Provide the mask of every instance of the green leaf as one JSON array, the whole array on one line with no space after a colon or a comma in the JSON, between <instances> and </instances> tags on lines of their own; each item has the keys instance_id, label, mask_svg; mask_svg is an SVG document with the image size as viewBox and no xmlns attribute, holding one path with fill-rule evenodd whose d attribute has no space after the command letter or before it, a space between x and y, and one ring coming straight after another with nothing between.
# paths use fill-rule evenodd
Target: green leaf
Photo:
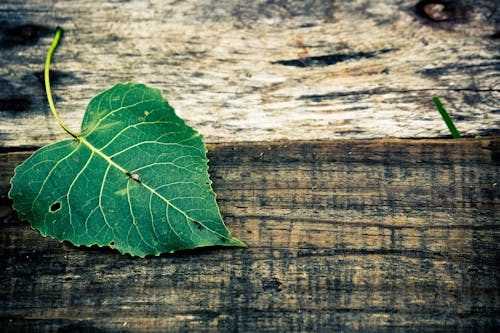
<instances>
[{"instance_id":1,"label":"green leaf","mask_svg":"<svg viewBox=\"0 0 500 333\"><path fill-rule=\"evenodd\" d=\"M109 246L125 253L142 257L180 250L213 245L232 246L246 246L243 242L231 237L221 217L209 179L205 146L200 135L180 119L159 91L140 84L119 84L97 96L91 101L83 119L81 133L76 135L75 139L63 141L41 148L15 170L9 195L20 218L27 221L44 236L50 236L62 241L67 240L76 245L90 245Z\"/></svg>"}]
</instances>

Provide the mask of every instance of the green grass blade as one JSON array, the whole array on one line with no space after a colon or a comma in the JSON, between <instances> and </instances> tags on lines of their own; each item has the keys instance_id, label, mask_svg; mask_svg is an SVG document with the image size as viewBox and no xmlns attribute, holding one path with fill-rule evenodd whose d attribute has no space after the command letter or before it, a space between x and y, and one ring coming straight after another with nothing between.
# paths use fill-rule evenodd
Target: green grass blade
<instances>
[{"instance_id":1,"label":"green grass blade","mask_svg":"<svg viewBox=\"0 0 500 333\"><path fill-rule=\"evenodd\" d=\"M439 98L435 96L434 98L433 96L433 101L441 115L451 133L453 138L459 138L461 137L452 120L444 108Z\"/></svg>"}]
</instances>

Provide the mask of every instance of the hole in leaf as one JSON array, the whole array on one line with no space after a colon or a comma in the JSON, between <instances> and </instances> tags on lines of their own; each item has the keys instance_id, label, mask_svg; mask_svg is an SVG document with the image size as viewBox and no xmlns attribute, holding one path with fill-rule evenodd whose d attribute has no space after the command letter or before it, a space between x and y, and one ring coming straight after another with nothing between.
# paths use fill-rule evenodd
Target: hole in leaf
<instances>
[{"instance_id":1,"label":"hole in leaf","mask_svg":"<svg viewBox=\"0 0 500 333\"><path fill-rule=\"evenodd\" d=\"M114 240L113 242L112 240L109 244L110 247L113 247L115 244Z\"/></svg>"},{"instance_id":2,"label":"hole in leaf","mask_svg":"<svg viewBox=\"0 0 500 333\"><path fill-rule=\"evenodd\" d=\"M226 243L226 238L222 237L221 236L221 241L222 243Z\"/></svg>"},{"instance_id":3,"label":"hole in leaf","mask_svg":"<svg viewBox=\"0 0 500 333\"><path fill-rule=\"evenodd\" d=\"M58 201L54 203L50 206L49 211L52 213L54 213L60 210L61 208L61 203L62 202Z\"/></svg>"},{"instance_id":4,"label":"hole in leaf","mask_svg":"<svg viewBox=\"0 0 500 333\"><path fill-rule=\"evenodd\" d=\"M198 221L194 221L194 223L197 227L198 230L203 230L203 227Z\"/></svg>"}]
</instances>

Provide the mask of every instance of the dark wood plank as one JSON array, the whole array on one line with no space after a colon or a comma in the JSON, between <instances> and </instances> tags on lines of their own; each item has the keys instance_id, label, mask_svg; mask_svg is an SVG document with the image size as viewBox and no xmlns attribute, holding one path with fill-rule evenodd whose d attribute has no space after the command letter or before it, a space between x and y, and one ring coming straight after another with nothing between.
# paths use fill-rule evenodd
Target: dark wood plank
<instances>
[{"instance_id":1,"label":"dark wood plank","mask_svg":"<svg viewBox=\"0 0 500 333\"><path fill-rule=\"evenodd\" d=\"M449 134L431 100L433 95L440 96L461 132L469 136L498 134L500 129L498 66L498 9L491 0L440 1L447 6L434 6L434 18L417 10L417 1L384 0L230 1L201 0L175 1L154 0L106 1L71 0L65 2L4 0L0 2L0 105L0 147L32 147L50 143L65 136L54 121L48 107L41 78L45 56L57 24L65 29L63 41L54 58L53 89L57 105L65 122L74 130L79 130L83 113L92 97L119 82L138 81L161 89L180 115L204 135L208 142L266 141L284 139L360 139L393 137L416 138L442 137Z\"/></svg>"},{"instance_id":2,"label":"dark wood plank","mask_svg":"<svg viewBox=\"0 0 500 333\"><path fill-rule=\"evenodd\" d=\"M104 248L78 248L43 237L10 214L2 217L0 236L0 325L3 331L69 332L224 331L258 332L357 331L409 332L414 331L493 331L500 326L499 262L500 162L500 139L492 138L479 140L426 140L322 141L232 144L209 144L211 173L223 216L235 235L249 244L249 249L205 249L142 259L132 258ZM5 197L12 168L30 154L23 152L0 153L0 187L4 205L9 205Z\"/></svg>"}]
</instances>

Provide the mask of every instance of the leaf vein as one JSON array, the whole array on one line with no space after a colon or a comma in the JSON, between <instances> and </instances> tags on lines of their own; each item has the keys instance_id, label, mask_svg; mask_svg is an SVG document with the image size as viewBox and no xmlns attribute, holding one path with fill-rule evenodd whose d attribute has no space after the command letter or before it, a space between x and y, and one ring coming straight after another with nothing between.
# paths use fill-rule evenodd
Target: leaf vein
<instances>
[{"instance_id":1,"label":"leaf vein","mask_svg":"<svg viewBox=\"0 0 500 333\"><path fill-rule=\"evenodd\" d=\"M145 245L154 250L154 246L151 245L144 237L138 226L137 221L135 217L135 215L133 211L133 206L131 201L130 190L130 183L131 185L130 179L127 183L127 188L126 186L127 192L127 199L129 207L129 209L132 219L132 223L136 230L139 236L142 240Z\"/></svg>"},{"instance_id":2,"label":"leaf vein","mask_svg":"<svg viewBox=\"0 0 500 333\"><path fill-rule=\"evenodd\" d=\"M88 166L93 157L94 153L95 152L91 151L91 154L87 160L87 161L81 169L76 175L73 180L70 184L68 190L66 198L66 201L68 206L69 222L73 229L73 234L76 235L76 231L75 227L73 223L73 216L71 208L70 200L70 196L74 185L77 181L79 177L83 174L84 171Z\"/></svg>"},{"instance_id":3,"label":"leaf vein","mask_svg":"<svg viewBox=\"0 0 500 333\"><path fill-rule=\"evenodd\" d=\"M192 149L193 149L193 147L176 143L167 143L161 142L151 141L147 140L149 141L143 141L130 146L109 156L109 158L114 158L132 149L139 147L143 145L152 145L171 146L175 146L183 148Z\"/></svg>"},{"instance_id":4,"label":"leaf vein","mask_svg":"<svg viewBox=\"0 0 500 333\"><path fill-rule=\"evenodd\" d=\"M102 200L104 185L106 182L107 177L111 166L111 164L109 164L105 171L101 185L99 196L98 200L101 214L102 214L105 223L112 231L113 229L107 220L103 207L103 203Z\"/></svg>"},{"instance_id":5,"label":"leaf vein","mask_svg":"<svg viewBox=\"0 0 500 333\"><path fill-rule=\"evenodd\" d=\"M39 197L43 191L48 180L51 176L53 172L57 169L60 164L67 159L77 151L79 147L79 145L77 145L73 151L72 151L67 155L59 160L51 169L47 174L43 181L39 191L35 197L32 203L32 208L30 209L34 210L34 205L38 200Z\"/></svg>"},{"instance_id":6,"label":"leaf vein","mask_svg":"<svg viewBox=\"0 0 500 333\"><path fill-rule=\"evenodd\" d=\"M109 107L111 111L105 115L101 117L94 127L87 133L87 136L94 132L105 120L114 114L121 111L136 107L143 103L148 103L154 101L154 100L141 101L136 103L121 107L114 110L111 104L111 99L109 99Z\"/></svg>"}]
</instances>

